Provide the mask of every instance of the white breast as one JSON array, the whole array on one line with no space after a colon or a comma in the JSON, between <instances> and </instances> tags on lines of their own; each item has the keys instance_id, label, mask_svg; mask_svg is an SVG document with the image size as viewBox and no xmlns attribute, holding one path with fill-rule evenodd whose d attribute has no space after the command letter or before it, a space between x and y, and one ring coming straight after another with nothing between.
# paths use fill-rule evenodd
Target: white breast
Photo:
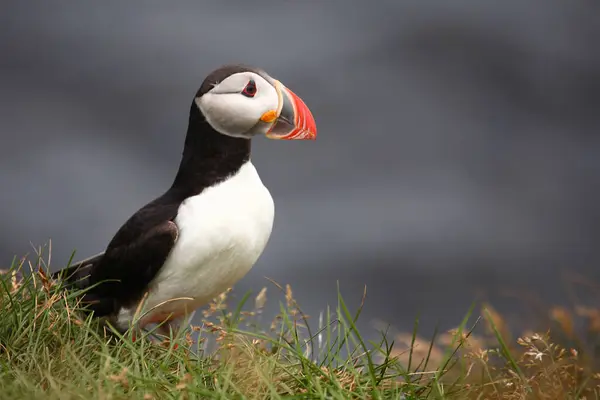
<instances>
[{"instance_id":1,"label":"white breast","mask_svg":"<svg viewBox=\"0 0 600 400\"><path fill-rule=\"evenodd\" d=\"M219 184L204 190L201 194L187 199L180 205L175 222L179 230L179 235L175 245L161 270L153 282L146 303L145 310L155 309L146 316L141 324L156 322L165 314L174 313L176 317L184 313L190 313L232 286L248 272L255 263L264 249L271 234L274 216L274 204L268 189L264 186L253 164L249 160L237 173ZM136 310L122 310L118 317L118 324L128 323ZM191 297L194 301L168 301L180 297ZM157 308L162 302L168 302Z\"/></svg>"}]
</instances>

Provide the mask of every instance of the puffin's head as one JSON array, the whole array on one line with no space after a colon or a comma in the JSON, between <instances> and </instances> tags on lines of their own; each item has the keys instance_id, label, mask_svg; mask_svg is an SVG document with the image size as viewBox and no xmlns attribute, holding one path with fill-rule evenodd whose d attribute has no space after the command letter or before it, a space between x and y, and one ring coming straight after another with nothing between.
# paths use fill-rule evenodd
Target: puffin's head
<instances>
[{"instance_id":1,"label":"puffin's head","mask_svg":"<svg viewBox=\"0 0 600 400\"><path fill-rule=\"evenodd\" d=\"M254 136L263 134L272 139L315 139L317 134L315 121L309 109L299 97L281 83L260 70L245 66L237 65L227 65L216 70L207 76L195 97L194 102L209 124L219 133L230 136L249 139Z\"/></svg>"}]
</instances>

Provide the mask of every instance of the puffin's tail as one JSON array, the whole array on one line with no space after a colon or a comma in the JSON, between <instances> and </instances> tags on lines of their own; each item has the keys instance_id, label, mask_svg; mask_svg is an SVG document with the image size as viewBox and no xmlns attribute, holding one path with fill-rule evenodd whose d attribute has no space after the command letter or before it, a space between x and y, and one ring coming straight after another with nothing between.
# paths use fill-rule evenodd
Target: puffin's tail
<instances>
[{"instance_id":1,"label":"puffin's tail","mask_svg":"<svg viewBox=\"0 0 600 400\"><path fill-rule=\"evenodd\" d=\"M92 268L98 264L106 253L102 252L73 264L51 274L52 279L61 281L63 289L69 290L85 290L91 288L90 275ZM115 327L115 322L111 319L115 311L116 304L113 298L109 296L104 296L102 293L95 290L90 291L88 290L81 296L82 304L86 306L87 310L86 312L93 311L97 317L103 318L111 322Z\"/></svg>"},{"instance_id":2,"label":"puffin's tail","mask_svg":"<svg viewBox=\"0 0 600 400\"><path fill-rule=\"evenodd\" d=\"M87 287L89 283L89 277L91 269L102 259L104 252L103 252L77 262L69 266L51 274L52 279L63 281L66 288L70 288L83 289Z\"/></svg>"},{"instance_id":3,"label":"puffin's tail","mask_svg":"<svg viewBox=\"0 0 600 400\"><path fill-rule=\"evenodd\" d=\"M90 288L90 275L92 268L100 262L104 256L103 252L75 263L51 274L52 279L61 281L63 288L67 290L84 290ZM115 301L110 297L106 297L96 292L88 291L82 295L83 304L87 307L80 309L86 314L92 310L102 323L110 322L112 326L117 327L116 323L113 319L115 310ZM121 334L126 330L120 330Z\"/></svg>"}]
</instances>

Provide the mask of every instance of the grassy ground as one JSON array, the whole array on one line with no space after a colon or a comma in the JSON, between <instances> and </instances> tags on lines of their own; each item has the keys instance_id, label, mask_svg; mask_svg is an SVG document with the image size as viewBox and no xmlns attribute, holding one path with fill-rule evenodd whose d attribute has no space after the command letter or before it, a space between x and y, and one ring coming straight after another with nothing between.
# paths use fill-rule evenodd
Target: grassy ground
<instances>
[{"instance_id":1,"label":"grassy ground","mask_svg":"<svg viewBox=\"0 0 600 400\"><path fill-rule=\"evenodd\" d=\"M77 307L76 293L67 293L47 278L47 267L41 257L32 261L21 260L0 276L0 399L239 399L319 398L342 399L436 399L489 398L522 399L600 398L600 375L595 354L596 346L575 339L573 313L565 309L552 309L553 329L563 346L553 343L550 332L529 333L513 339L502 317L487 305L468 315L455 330L434 335L428 340L419 337L417 320L414 332L392 337L383 335L381 341L366 343L354 325L361 311L349 311L340 295L336 309L327 311L321 321L309 321L295 302L290 287L272 286L280 295L280 314L269 324L261 321L261 310L266 300L266 290L234 309L227 306L227 296L223 295L205 310L202 326L187 327L168 338L158 338L150 332L132 342L130 334L118 336L89 319L82 319ZM587 324L587 331L591 338L600 330L600 311L580 308L579 313Z\"/></svg>"}]
</instances>

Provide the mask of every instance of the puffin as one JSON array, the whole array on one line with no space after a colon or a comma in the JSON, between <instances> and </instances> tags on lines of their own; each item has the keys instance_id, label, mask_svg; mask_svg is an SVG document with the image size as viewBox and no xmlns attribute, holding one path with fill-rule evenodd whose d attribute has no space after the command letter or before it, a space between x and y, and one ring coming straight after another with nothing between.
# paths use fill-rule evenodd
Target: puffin
<instances>
[{"instance_id":1,"label":"puffin","mask_svg":"<svg viewBox=\"0 0 600 400\"><path fill-rule=\"evenodd\" d=\"M157 323L159 332L166 333L171 329L179 327L184 317L191 319L195 311L231 287L248 273L263 252L271 235L274 218L274 202L251 160L251 140L258 136L281 140L315 140L317 135L315 119L304 101L281 82L260 69L246 65L230 64L216 69L205 78L192 101L181 160L171 186L161 195L139 209L118 230L103 252L70 265L52 274L53 278L64 281L66 288L82 290L81 301L85 311L108 322L122 334L133 326L138 330Z\"/></svg>"}]
</instances>

